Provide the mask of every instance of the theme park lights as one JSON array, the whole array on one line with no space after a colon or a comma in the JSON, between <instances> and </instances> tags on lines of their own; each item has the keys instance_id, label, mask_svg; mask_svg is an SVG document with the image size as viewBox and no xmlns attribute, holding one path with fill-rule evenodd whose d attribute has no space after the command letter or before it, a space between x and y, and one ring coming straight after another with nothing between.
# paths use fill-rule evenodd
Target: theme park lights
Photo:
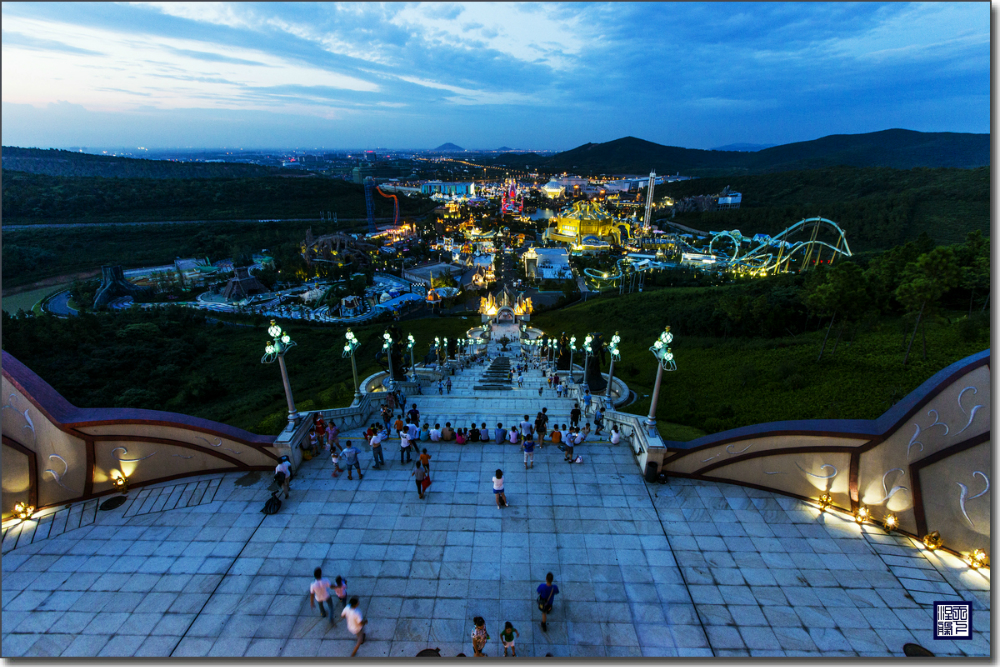
<instances>
[{"instance_id":1,"label":"theme park lights","mask_svg":"<svg viewBox=\"0 0 1000 667\"><path fill-rule=\"evenodd\" d=\"M23 521L30 519L34 511L34 507L23 502L19 502L14 507L14 513L17 518Z\"/></svg>"},{"instance_id":2,"label":"theme park lights","mask_svg":"<svg viewBox=\"0 0 1000 667\"><path fill-rule=\"evenodd\" d=\"M616 360L620 360L620 355L618 347L620 341L620 337L617 331L616 331L607 347L611 357L607 390L606 395L610 402L612 395L612 386L614 375L614 365Z\"/></svg>"},{"instance_id":3,"label":"theme park lights","mask_svg":"<svg viewBox=\"0 0 1000 667\"><path fill-rule=\"evenodd\" d=\"M820 512L825 512L828 507L832 505L833 501L832 497L828 494L822 494L818 500Z\"/></svg>"},{"instance_id":4,"label":"theme park lights","mask_svg":"<svg viewBox=\"0 0 1000 667\"><path fill-rule=\"evenodd\" d=\"M360 343L349 327L345 335L347 341L342 354L342 358L350 356L351 360L355 391L354 397L356 401L360 400L361 396L359 389L358 377L356 363L354 354L356 349L360 346Z\"/></svg>"},{"instance_id":5,"label":"theme park lights","mask_svg":"<svg viewBox=\"0 0 1000 667\"><path fill-rule=\"evenodd\" d=\"M594 351L592 347L592 343L594 339L592 335L588 334L585 339L583 345L583 350L585 353L585 364L583 380L581 384L588 386L588 377L589 361L590 357L594 355ZM572 374L572 367L571 369L571 376Z\"/></svg>"},{"instance_id":6,"label":"theme park lights","mask_svg":"<svg viewBox=\"0 0 1000 667\"><path fill-rule=\"evenodd\" d=\"M862 524L866 521L871 519L871 515L869 510L867 506L861 505L856 511L854 516L855 520L858 524Z\"/></svg>"},{"instance_id":7,"label":"theme park lights","mask_svg":"<svg viewBox=\"0 0 1000 667\"><path fill-rule=\"evenodd\" d=\"M387 329L383 335L384 342L383 345L383 349L386 353L388 361L389 374L388 381L382 384L391 388L393 381L393 376L394 376L392 364L392 349L393 341L388 330Z\"/></svg>"},{"instance_id":8,"label":"theme park lights","mask_svg":"<svg viewBox=\"0 0 1000 667\"><path fill-rule=\"evenodd\" d=\"M651 433L653 433L656 425L655 415L663 371L676 371L677 367L670 346L674 336L670 331L670 327L666 326L664 331L649 349L658 361L657 375L652 396L649 415L645 423Z\"/></svg>"},{"instance_id":9,"label":"theme park lights","mask_svg":"<svg viewBox=\"0 0 1000 667\"><path fill-rule=\"evenodd\" d=\"M883 525L887 532L890 532L898 528L899 523L896 515L892 514L889 514L884 517Z\"/></svg>"},{"instance_id":10,"label":"theme park lights","mask_svg":"<svg viewBox=\"0 0 1000 667\"><path fill-rule=\"evenodd\" d=\"M938 531L934 531L928 534L923 537L922 541L925 547L930 551L936 550L940 546L942 542Z\"/></svg>"},{"instance_id":11,"label":"theme park lights","mask_svg":"<svg viewBox=\"0 0 1000 667\"><path fill-rule=\"evenodd\" d=\"M267 333L272 337L272 341L267 343L265 347L265 354L261 359L261 363L272 363L276 360L278 361L282 377L288 409L288 418L290 425L294 426L298 421L298 414L295 407L284 358L288 350L296 345L287 333L283 333L281 328L276 324L274 319L271 323Z\"/></svg>"}]
</instances>

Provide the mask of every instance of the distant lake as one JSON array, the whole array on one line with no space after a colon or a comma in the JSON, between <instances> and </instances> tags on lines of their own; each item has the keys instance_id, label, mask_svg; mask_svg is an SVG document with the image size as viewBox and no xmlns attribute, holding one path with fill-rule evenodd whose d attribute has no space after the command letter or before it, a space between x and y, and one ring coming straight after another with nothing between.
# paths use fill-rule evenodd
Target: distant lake
<instances>
[{"instance_id":1,"label":"distant lake","mask_svg":"<svg viewBox=\"0 0 1000 667\"><path fill-rule=\"evenodd\" d=\"M540 220L552 218L558 214L558 211L550 209L538 209L527 217L532 220Z\"/></svg>"}]
</instances>

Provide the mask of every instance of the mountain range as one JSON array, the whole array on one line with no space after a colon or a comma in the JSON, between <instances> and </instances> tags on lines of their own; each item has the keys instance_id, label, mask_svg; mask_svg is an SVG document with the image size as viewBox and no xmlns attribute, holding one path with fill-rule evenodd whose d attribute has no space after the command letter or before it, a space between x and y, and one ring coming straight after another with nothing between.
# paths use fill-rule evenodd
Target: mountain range
<instances>
[{"instance_id":1,"label":"mountain range","mask_svg":"<svg viewBox=\"0 0 1000 667\"><path fill-rule=\"evenodd\" d=\"M431 150L445 152L463 152L465 149L452 143L448 142Z\"/></svg>"},{"instance_id":2,"label":"mountain range","mask_svg":"<svg viewBox=\"0 0 1000 667\"><path fill-rule=\"evenodd\" d=\"M776 146L752 152L691 149L661 145L633 137L627 137L604 143L590 143L550 156L532 154L509 154L495 158L507 165L557 172L568 171L583 174L643 174L655 169L658 174L676 174L702 176L779 172L836 166L910 168L923 167L948 167L971 168L990 165L990 134L928 133L899 129L890 129L873 133L831 135L819 139Z\"/></svg>"}]
</instances>

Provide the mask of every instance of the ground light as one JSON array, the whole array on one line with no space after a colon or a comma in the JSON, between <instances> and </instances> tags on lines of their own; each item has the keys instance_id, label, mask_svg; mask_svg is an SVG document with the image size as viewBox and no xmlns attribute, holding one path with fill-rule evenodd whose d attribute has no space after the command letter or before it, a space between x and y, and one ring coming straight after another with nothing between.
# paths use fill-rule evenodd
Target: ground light
<instances>
[{"instance_id":1,"label":"ground light","mask_svg":"<svg viewBox=\"0 0 1000 667\"><path fill-rule=\"evenodd\" d=\"M825 512L828 507L832 505L833 501L832 497L828 494L824 494L819 497L818 501L820 508L820 512Z\"/></svg>"},{"instance_id":2,"label":"ground light","mask_svg":"<svg viewBox=\"0 0 1000 667\"><path fill-rule=\"evenodd\" d=\"M856 511L854 516L855 520L858 524L862 524L866 521L871 519L871 515L869 510L867 506L861 505Z\"/></svg>"},{"instance_id":3,"label":"ground light","mask_svg":"<svg viewBox=\"0 0 1000 667\"><path fill-rule=\"evenodd\" d=\"M938 531L933 531L923 537L922 542L928 550L932 551L940 547L942 543L940 535Z\"/></svg>"},{"instance_id":4,"label":"ground light","mask_svg":"<svg viewBox=\"0 0 1000 667\"><path fill-rule=\"evenodd\" d=\"M967 555L965 559L971 569L977 570L982 567L989 565L989 559L985 552L981 549L975 549L974 551Z\"/></svg>"},{"instance_id":5,"label":"ground light","mask_svg":"<svg viewBox=\"0 0 1000 667\"><path fill-rule=\"evenodd\" d=\"M883 524L886 530L890 532L898 527L898 518L893 514L887 514L884 519Z\"/></svg>"},{"instance_id":6,"label":"ground light","mask_svg":"<svg viewBox=\"0 0 1000 667\"><path fill-rule=\"evenodd\" d=\"M30 519L34 511L34 507L22 502L19 502L14 506L13 510L16 517L22 521Z\"/></svg>"}]
</instances>

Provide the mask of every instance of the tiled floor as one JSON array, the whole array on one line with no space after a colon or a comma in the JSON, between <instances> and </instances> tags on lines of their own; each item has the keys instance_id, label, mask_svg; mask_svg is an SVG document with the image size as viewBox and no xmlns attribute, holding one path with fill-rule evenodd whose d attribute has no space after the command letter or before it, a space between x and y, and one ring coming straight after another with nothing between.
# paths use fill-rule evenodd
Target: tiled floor
<instances>
[{"instance_id":1,"label":"tiled floor","mask_svg":"<svg viewBox=\"0 0 1000 667\"><path fill-rule=\"evenodd\" d=\"M292 484L292 496L274 517L259 512L268 494L266 476L247 488L235 484L240 474L223 475L211 503L127 516L128 506L97 514L96 522L14 548L2 558L2 656L347 656L355 644L340 618L334 628L308 605L307 592L316 565L328 576L345 575L370 625L360 656L412 656L426 647L439 647L443 655L471 654L472 616L483 615L492 638L485 653L503 655L498 639L505 620L518 628L520 656L901 656L903 643L916 642L939 655L989 655L989 573L974 572L946 554L927 553L904 538L817 511L800 501L736 486L679 480L647 486L628 448L593 439L581 448L584 464L564 464L562 452L548 444L535 454L535 467L525 472L519 450L511 445L430 443L432 487L420 501L409 471L388 442L386 470L369 470L371 454L363 453L364 480L331 477L332 463L324 457L305 463ZM505 423L536 410L537 397L459 399L458 380L452 397L419 397L424 416ZM950 599L974 601L976 637L973 641L933 641L930 602ZM541 631L534 589L550 571L560 587L546 632ZM496 508L490 482L497 467L504 468L510 508ZM550 413L570 407L546 396Z\"/></svg>"}]
</instances>

